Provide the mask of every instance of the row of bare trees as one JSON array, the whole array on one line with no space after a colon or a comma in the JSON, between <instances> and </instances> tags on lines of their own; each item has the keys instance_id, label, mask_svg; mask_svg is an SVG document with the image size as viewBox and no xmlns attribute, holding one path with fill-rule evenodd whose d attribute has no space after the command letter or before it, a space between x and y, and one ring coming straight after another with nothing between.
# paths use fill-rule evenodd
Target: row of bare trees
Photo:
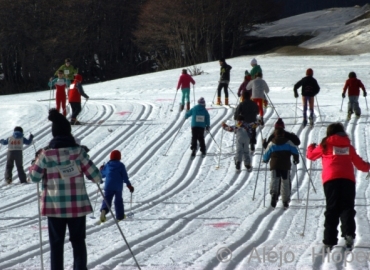
<instances>
[{"instance_id":1,"label":"row of bare trees","mask_svg":"<svg viewBox=\"0 0 370 270\"><path fill-rule=\"evenodd\" d=\"M184 66L211 60L221 57L228 57L237 55L243 45L243 36L257 23L272 20L277 13L273 0L258 1L246 0L223 1L217 0L144 0L140 1L124 0L81 0L77 1L65 0L54 1L44 0L0 0L0 74L4 73L4 77L0 82L0 94L5 94L46 89L48 79L64 61L65 58L71 58L74 66L78 68L86 83L122 77L151 71L154 63L162 69Z\"/></svg>"}]
</instances>

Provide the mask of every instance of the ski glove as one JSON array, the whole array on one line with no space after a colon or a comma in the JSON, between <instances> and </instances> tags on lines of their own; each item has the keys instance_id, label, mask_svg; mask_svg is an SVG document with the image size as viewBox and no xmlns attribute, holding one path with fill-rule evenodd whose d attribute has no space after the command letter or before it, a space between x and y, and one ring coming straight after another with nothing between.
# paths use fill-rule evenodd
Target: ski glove
<instances>
[{"instance_id":1,"label":"ski glove","mask_svg":"<svg viewBox=\"0 0 370 270\"><path fill-rule=\"evenodd\" d=\"M295 98L298 98L299 96L297 92L295 92L294 95Z\"/></svg>"},{"instance_id":2,"label":"ski glove","mask_svg":"<svg viewBox=\"0 0 370 270\"><path fill-rule=\"evenodd\" d=\"M299 160L293 160L293 162L295 165L299 164Z\"/></svg>"},{"instance_id":3,"label":"ski glove","mask_svg":"<svg viewBox=\"0 0 370 270\"><path fill-rule=\"evenodd\" d=\"M209 133L210 129L210 126L208 126L205 128Z\"/></svg>"},{"instance_id":4,"label":"ski glove","mask_svg":"<svg viewBox=\"0 0 370 270\"><path fill-rule=\"evenodd\" d=\"M31 132L30 137L31 141L34 137L34 136Z\"/></svg>"},{"instance_id":5,"label":"ski glove","mask_svg":"<svg viewBox=\"0 0 370 270\"><path fill-rule=\"evenodd\" d=\"M342 98L345 98L345 93L342 93Z\"/></svg>"},{"instance_id":6,"label":"ski glove","mask_svg":"<svg viewBox=\"0 0 370 270\"><path fill-rule=\"evenodd\" d=\"M130 191L132 194L134 191L134 187L130 185L127 186L127 187Z\"/></svg>"},{"instance_id":7,"label":"ski glove","mask_svg":"<svg viewBox=\"0 0 370 270\"><path fill-rule=\"evenodd\" d=\"M365 97L367 96L367 92L365 90L363 93L364 98Z\"/></svg>"}]
</instances>

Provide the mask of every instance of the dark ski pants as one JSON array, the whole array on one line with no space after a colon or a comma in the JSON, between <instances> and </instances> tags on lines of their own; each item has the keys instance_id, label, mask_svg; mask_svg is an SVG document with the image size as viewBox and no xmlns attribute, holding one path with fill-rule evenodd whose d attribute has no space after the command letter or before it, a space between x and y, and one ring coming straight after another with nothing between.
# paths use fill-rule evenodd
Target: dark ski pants
<instances>
[{"instance_id":1,"label":"dark ski pants","mask_svg":"<svg viewBox=\"0 0 370 270\"><path fill-rule=\"evenodd\" d=\"M291 188L291 186L290 171L284 170L271 170L271 171L270 194L278 198L281 193L283 202L290 202Z\"/></svg>"},{"instance_id":2,"label":"dark ski pants","mask_svg":"<svg viewBox=\"0 0 370 270\"><path fill-rule=\"evenodd\" d=\"M71 108L72 108L72 112L71 119L76 119L78 115L81 111L81 102L70 102Z\"/></svg>"},{"instance_id":3,"label":"dark ski pants","mask_svg":"<svg viewBox=\"0 0 370 270\"><path fill-rule=\"evenodd\" d=\"M307 110L309 107L310 113L310 117L313 118L314 108L314 97L308 96L302 96L303 110L303 118L306 119L307 119Z\"/></svg>"},{"instance_id":4,"label":"dark ski pants","mask_svg":"<svg viewBox=\"0 0 370 270\"><path fill-rule=\"evenodd\" d=\"M229 94L228 96L228 83L224 83L220 82L217 89L218 97L221 97L221 91L223 87L224 90L225 98L228 98Z\"/></svg>"},{"instance_id":5,"label":"dark ski pants","mask_svg":"<svg viewBox=\"0 0 370 270\"><path fill-rule=\"evenodd\" d=\"M72 245L74 262L73 266L73 270L87 270L87 253L85 241L86 235L86 216L81 217L71 218L64 218L48 217L48 226L49 236L50 250L51 270L64 270L64 243L67 225L69 232L69 239Z\"/></svg>"},{"instance_id":6,"label":"dark ski pants","mask_svg":"<svg viewBox=\"0 0 370 270\"><path fill-rule=\"evenodd\" d=\"M6 168L5 173L5 180L12 179L12 171L14 167L15 162L18 174L21 183L26 183L26 176L25 172L23 168L23 151L21 150L11 150L13 151L8 151L7 156Z\"/></svg>"},{"instance_id":7,"label":"dark ski pants","mask_svg":"<svg viewBox=\"0 0 370 270\"><path fill-rule=\"evenodd\" d=\"M326 205L324 229L324 238L323 243L327 245L336 245L338 242L338 231L337 229L340 219L341 223L341 236L344 237L347 235L355 238L355 229L356 231L355 216L356 212L354 208L356 191L355 188L355 182L347 179L334 179L324 184L324 191L326 199Z\"/></svg>"},{"instance_id":8,"label":"dark ski pants","mask_svg":"<svg viewBox=\"0 0 370 270\"><path fill-rule=\"evenodd\" d=\"M201 152L205 154L206 153L206 149L204 137L205 128L199 127L192 127L192 131L191 148L192 150L196 150L197 148L197 141L199 141L200 149Z\"/></svg>"},{"instance_id":9,"label":"dark ski pants","mask_svg":"<svg viewBox=\"0 0 370 270\"><path fill-rule=\"evenodd\" d=\"M111 208L113 198L114 196L114 203L116 215L116 219L118 220L122 220L124 217L124 207L122 195L122 190L114 190L116 191L110 190L104 190L105 198L102 203L102 205L100 211L105 210L106 213L109 213L109 210L105 202L105 200L106 200L109 205L109 208Z\"/></svg>"}]
</instances>

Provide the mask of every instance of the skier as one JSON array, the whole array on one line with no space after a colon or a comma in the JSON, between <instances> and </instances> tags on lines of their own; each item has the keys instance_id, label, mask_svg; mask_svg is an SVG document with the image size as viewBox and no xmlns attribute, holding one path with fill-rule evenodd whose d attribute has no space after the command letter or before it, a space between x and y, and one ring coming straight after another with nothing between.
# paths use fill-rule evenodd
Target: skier
<instances>
[{"instance_id":1,"label":"skier","mask_svg":"<svg viewBox=\"0 0 370 270\"><path fill-rule=\"evenodd\" d=\"M185 103L185 99L186 101L187 110L190 110L190 84L191 82L194 86L195 84L195 82L193 78L188 74L186 69L182 69L182 74L179 79L177 87L177 92L181 86L182 94L182 99L180 111L184 110Z\"/></svg>"},{"instance_id":2,"label":"skier","mask_svg":"<svg viewBox=\"0 0 370 270\"><path fill-rule=\"evenodd\" d=\"M225 99L225 105L229 105L228 94L228 87L230 79L230 71L232 68L231 66L227 64L224 58L222 58L219 60L220 68L220 77L219 84L217 90L217 105L221 105L221 92L222 88L224 89Z\"/></svg>"},{"instance_id":3,"label":"skier","mask_svg":"<svg viewBox=\"0 0 370 270\"><path fill-rule=\"evenodd\" d=\"M228 126L224 121L221 125L224 130L231 132L235 132L236 136L236 154L234 158L236 169L238 172L241 168L241 163L244 159L244 165L247 170L251 171L252 167L251 166L251 162L249 154L249 145L252 134L258 124L259 123L247 123L244 119L243 115L238 115L236 125L232 126Z\"/></svg>"},{"instance_id":4,"label":"skier","mask_svg":"<svg viewBox=\"0 0 370 270\"><path fill-rule=\"evenodd\" d=\"M338 243L338 233L337 229L340 219L341 223L341 236L345 238L346 246L351 249L356 236L355 232L356 228L355 217L355 206L356 184L354 166L360 171L367 172L370 170L370 164L366 162L357 154L355 149L351 144L350 140L341 123L332 123L327 127L326 136L322 140L319 146L313 143L308 146L307 151L307 158L314 161L322 157L322 180L326 201L323 244L325 245L325 251L328 247L330 249Z\"/></svg>"},{"instance_id":5,"label":"skier","mask_svg":"<svg viewBox=\"0 0 370 270\"><path fill-rule=\"evenodd\" d=\"M240 100L242 103L244 99L243 97L243 93L247 91L249 91L246 88L248 83L249 83L250 80L251 82L251 77L249 73L248 72L247 70L246 72L247 74L245 75L243 83L241 84L238 90L238 93L237 94L240 99ZM251 91L249 90L250 94L249 93L249 97L251 95Z\"/></svg>"},{"instance_id":6,"label":"skier","mask_svg":"<svg viewBox=\"0 0 370 270\"><path fill-rule=\"evenodd\" d=\"M60 269L64 269L64 247L66 228L68 227L70 240L73 247L74 269L87 269L87 253L85 240L86 236L86 215L92 212L92 207L86 189L84 179L84 175L94 183L99 184L102 180L99 170L89 158L87 154L82 147L76 145L75 140L71 134L71 125L64 116L54 109L51 109L48 118L52 123L52 133L53 139L50 141L48 150L43 150L37 158L35 162L30 168L30 177L33 182L42 182L41 211L41 215L47 216L50 248L50 265L52 270ZM47 177L43 180L45 173L47 169Z\"/></svg>"},{"instance_id":7,"label":"skier","mask_svg":"<svg viewBox=\"0 0 370 270\"><path fill-rule=\"evenodd\" d=\"M297 149L295 145L287 138L283 135L285 134L284 129L279 127L280 128L275 128L274 137L268 145L266 150L263 156L263 162L266 163L270 160L271 179L270 185L271 203L271 207L275 208L280 194L282 195L283 205L285 209L289 207L291 191L291 182L290 175L291 163L290 158L293 154L293 164L299 164L299 154Z\"/></svg>"},{"instance_id":8,"label":"skier","mask_svg":"<svg viewBox=\"0 0 370 270\"><path fill-rule=\"evenodd\" d=\"M71 121L69 122L73 125L78 125L81 123L77 121L77 117L78 115L81 111L82 110L81 105L81 96L85 97L86 99L86 103L89 98L89 96L85 94L85 93L81 84L82 80L82 76L80 74L76 74L73 82L70 86L70 88L68 92L68 99L72 109Z\"/></svg>"},{"instance_id":9,"label":"skier","mask_svg":"<svg viewBox=\"0 0 370 270\"><path fill-rule=\"evenodd\" d=\"M194 158L196 154L197 148L197 141L199 141L200 149L203 158L206 154L206 148L204 138L204 132L206 129L209 133L210 125L210 117L208 112L205 107L205 101L202 96L198 101L198 105L194 106L191 110L187 111L185 115L185 119L192 117L191 124L192 133L191 146L192 154L191 152L191 157Z\"/></svg>"},{"instance_id":10,"label":"skier","mask_svg":"<svg viewBox=\"0 0 370 270\"><path fill-rule=\"evenodd\" d=\"M360 117L361 113L361 109L360 109L358 101L360 92L360 87L363 91L363 96L366 97L367 93L365 88L361 80L357 79L356 73L354 72L350 72L344 86L342 96L343 100L345 97L346 92L348 89L348 99L349 97L348 106L348 113L347 117L348 121L350 119L353 112L355 112L356 117Z\"/></svg>"},{"instance_id":11,"label":"skier","mask_svg":"<svg viewBox=\"0 0 370 270\"><path fill-rule=\"evenodd\" d=\"M68 59L65 59L65 64L64 64L58 68L54 75L57 76L60 69L61 70L64 72L65 77L67 80L67 87L71 86L70 85L70 82L72 82L74 78L74 75L78 74L78 67L76 70L71 63L72 62L70 58L66 58Z\"/></svg>"},{"instance_id":12,"label":"skier","mask_svg":"<svg viewBox=\"0 0 370 270\"><path fill-rule=\"evenodd\" d=\"M28 139L24 138L23 131L22 127L18 126L14 128L13 135L7 139L0 140L1 145L8 145L7 159L5 173L4 177L8 185L12 183L12 171L15 163L17 170L20 183L24 184L28 183L25 172L23 166L23 144L30 145L32 142L34 136L31 133Z\"/></svg>"},{"instance_id":13,"label":"skier","mask_svg":"<svg viewBox=\"0 0 370 270\"><path fill-rule=\"evenodd\" d=\"M285 129L285 125L282 119L280 117L275 124L275 129L278 128L282 128L284 131L284 137L291 141L294 145L299 146L300 144L300 140L296 134L288 132ZM266 150L268 144L271 142L274 137L274 133L272 133L268 138L267 142L265 137L265 139L263 139L263 146Z\"/></svg>"},{"instance_id":14,"label":"skier","mask_svg":"<svg viewBox=\"0 0 370 270\"><path fill-rule=\"evenodd\" d=\"M256 78L257 78L257 74L260 73L262 74L262 70L261 66L257 64L257 61L254 57L251 61L251 64L252 68L250 72L251 78L252 80Z\"/></svg>"},{"instance_id":15,"label":"skier","mask_svg":"<svg viewBox=\"0 0 370 270\"><path fill-rule=\"evenodd\" d=\"M252 95L251 97L254 102L256 102L259 108L260 122L263 127L264 124L263 116L264 114L263 107L263 103L265 98L264 94L270 93L269 92L269 88L267 84L262 78L262 73L257 73L256 78L248 83L247 88L247 90L252 90Z\"/></svg>"},{"instance_id":16,"label":"skier","mask_svg":"<svg viewBox=\"0 0 370 270\"><path fill-rule=\"evenodd\" d=\"M314 97L319 93L320 89L320 88L317 82L313 77L313 71L310 67L306 71L306 77L303 78L294 85L294 94L295 98L299 98L298 91L297 93L298 88L302 87L301 91L303 106L303 126L307 126L307 104L309 104L310 115L309 118L310 123L311 127L313 125L314 101Z\"/></svg>"},{"instance_id":17,"label":"skier","mask_svg":"<svg viewBox=\"0 0 370 270\"><path fill-rule=\"evenodd\" d=\"M122 197L123 187L124 182L131 193L134 192L134 188L131 184L129 180L125 166L121 161L121 153L117 150L113 150L110 154L110 160L106 165L101 166L100 170L102 175L102 178L106 178L104 189L105 199L102 203L101 210L100 208L101 214L100 219L101 223L106 221L106 214L109 213L109 208L111 208L113 197L115 198L114 205L115 205L116 219L119 221L124 219L127 217L124 213L124 206ZM106 204L106 200L110 207L108 208Z\"/></svg>"},{"instance_id":18,"label":"skier","mask_svg":"<svg viewBox=\"0 0 370 270\"><path fill-rule=\"evenodd\" d=\"M258 105L250 99L250 93L251 92L247 91L243 93L243 102L240 103L237 107L234 114L234 120L237 120L239 115L242 115L244 119L243 121L249 124L252 123L256 122L259 111ZM256 137L256 128L255 126L252 130L250 138L250 149L252 153L255 151Z\"/></svg>"},{"instance_id":19,"label":"skier","mask_svg":"<svg viewBox=\"0 0 370 270\"><path fill-rule=\"evenodd\" d=\"M58 73L58 78L52 79L50 79L49 86L50 87L56 86L56 108L59 112L61 107L62 109L62 113L65 117L66 115L66 90L65 92L66 87L70 85L70 81L69 83L67 78L65 80L63 70L59 70Z\"/></svg>"}]
</instances>

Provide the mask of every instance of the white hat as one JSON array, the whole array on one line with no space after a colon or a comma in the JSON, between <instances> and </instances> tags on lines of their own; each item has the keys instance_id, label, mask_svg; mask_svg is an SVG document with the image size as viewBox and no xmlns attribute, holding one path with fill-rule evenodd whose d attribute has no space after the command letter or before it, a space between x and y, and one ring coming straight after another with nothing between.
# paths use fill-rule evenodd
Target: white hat
<instances>
[{"instance_id":1,"label":"white hat","mask_svg":"<svg viewBox=\"0 0 370 270\"><path fill-rule=\"evenodd\" d=\"M257 63L257 61L254 57L251 61L251 65L256 65Z\"/></svg>"}]
</instances>

